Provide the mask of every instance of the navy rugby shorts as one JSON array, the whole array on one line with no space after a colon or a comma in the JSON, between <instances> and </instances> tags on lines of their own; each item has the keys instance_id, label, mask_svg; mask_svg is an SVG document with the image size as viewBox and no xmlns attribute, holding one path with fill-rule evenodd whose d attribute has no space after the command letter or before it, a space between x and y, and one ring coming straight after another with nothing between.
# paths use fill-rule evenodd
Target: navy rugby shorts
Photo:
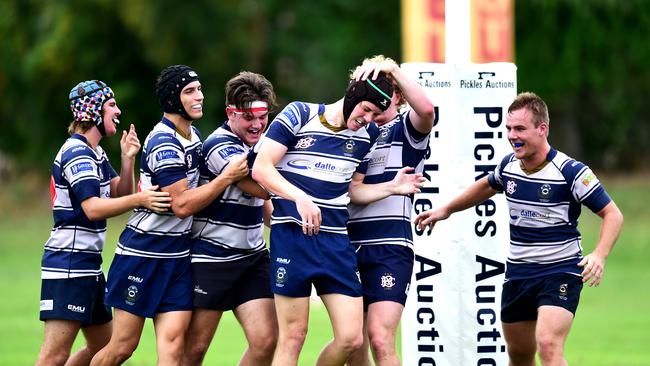
<instances>
[{"instance_id":1,"label":"navy rugby shorts","mask_svg":"<svg viewBox=\"0 0 650 366\"><path fill-rule=\"evenodd\" d=\"M65 320L80 321L83 327L105 324L112 320L111 308L104 304L105 280L103 274L96 276L88 276L64 279L43 279L41 289L40 314L40 320Z\"/></svg>"}]
</instances>

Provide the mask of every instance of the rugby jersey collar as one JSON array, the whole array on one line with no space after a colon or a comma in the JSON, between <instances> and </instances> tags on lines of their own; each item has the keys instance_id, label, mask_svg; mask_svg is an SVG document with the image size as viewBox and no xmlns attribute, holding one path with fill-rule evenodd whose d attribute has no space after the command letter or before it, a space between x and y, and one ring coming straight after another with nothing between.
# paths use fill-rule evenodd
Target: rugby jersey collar
<instances>
[{"instance_id":1,"label":"rugby jersey collar","mask_svg":"<svg viewBox=\"0 0 650 366\"><path fill-rule=\"evenodd\" d=\"M83 142L84 144L89 145L86 137L80 134L76 133L75 133L69 138L76 139L77 139Z\"/></svg>"},{"instance_id":2,"label":"rugby jersey collar","mask_svg":"<svg viewBox=\"0 0 650 366\"><path fill-rule=\"evenodd\" d=\"M165 125L174 131L176 131L176 127L173 122L169 120L163 116L161 122L161 123Z\"/></svg>"}]
</instances>

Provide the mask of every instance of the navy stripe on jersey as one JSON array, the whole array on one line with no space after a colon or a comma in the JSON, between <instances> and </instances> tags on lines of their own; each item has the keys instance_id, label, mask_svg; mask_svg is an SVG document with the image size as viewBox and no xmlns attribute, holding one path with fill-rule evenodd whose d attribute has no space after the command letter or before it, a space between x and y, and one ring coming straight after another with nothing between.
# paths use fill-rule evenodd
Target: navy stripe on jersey
<instances>
[{"instance_id":1,"label":"navy stripe on jersey","mask_svg":"<svg viewBox=\"0 0 650 366\"><path fill-rule=\"evenodd\" d=\"M511 241L506 278L511 279L531 278L543 274L562 272L579 274L582 270L575 265L582 257L581 237L577 227L582 203L594 212L602 210L611 200L597 178L587 166L570 158L557 150L551 149L547 157L548 164L538 171L527 175L522 169L519 160L512 154L507 155L488 178L489 185L496 190L505 192L509 210Z\"/></svg>"},{"instance_id":2,"label":"navy stripe on jersey","mask_svg":"<svg viewBox=\"0 0 650 366\"><path fill-rule=\"evenodd\" d=\"M379 128L380 132L369 160L364 182L366 184L374 184L387 182L392 180L400 169L406 166L414 167L416 172L422 172L424 165L424 158L429 147L429 134L423 134L414 129L409 117L409 110L397 115L395 119ZM411 216L413 196L394 195L367 205L349 204L350 219L348 225L349 238L354 245L367 245L388 244L412 247L413 243L411 224Z\"/></svg>"},{"instance_id":3,"label":"navy stripe on jersey","mask_svg":"<svg viewBox=\"0 0 650 366\"><path fill-rule=\"evenodd\" d=\"M336 233L347 233L346 224L348 218L347 205L350 201L347 192L352 175L357 171L365 174L372 146L379 134L379 129L373 123L356 131L347 129L336 133L323 126L318 116L324 112L324 105L296 102L292 102L272 122L264 139L271 139L287 147L287 153L276 166L280 174L291 183L306 193L321 210L322 222L320 230ZM301 225L301 219L294 202L274 195L273 200L273 210L272 224L292 222Z\"/></svg>"},{"instance_id":4,"label":"navy stripe on jersey","mask_svg":"<svg viewBox=\"0 0 650 366\"><path fill-rule=\"evenodd\" d=\"M118 176L100 145L94 150L88 145L85 137L76 133L68 138L59 151L53 163L51 179L52 204L54 224L49 237L44 246L41 275L43 279L66 278L101 274L101 253L105 242L106 220L90 221L81 207L81 202L91 197L110 197L110 180Z\"/></svg>"},{"instance_id":5,"label":"navy stripe on jersey","mask_svg":"<svg viewBox=\"0 0 650 366\"><path fill-rule=\"evenodd\" d=\"M198 131L193 125L189 141L176 132L174 124L170 121L163 117L162 121L156 125L146 138L141 156L139 189L146 189L158 184L161 188L175 183L183 179L187 179L189 190L198 186L202 142ZM182 219L174 215L171 211L164 213L156 213L141 207L134 210L127 223L126 227L120 236L116 250L116 254L138 256L152 258L178 258L188 256L190 247L189 235L192 222L192 216Z\"/></svg>"},{"instance_id":6,"label":"navy stripe on jersey","mask_svg":"<svg viewBox=\"0 0 650 366\"><path fill-rule=\"evenodd\" d=\"M234 184L227 187L222 194L218 197L203 210L195 215L192 227L192 262L226 262L240 259L266 249L266 245L263 235L263 221L262 208L265 200L248 195ZM214 131L206 140L203 146L204 159L201 165L201 175L200 184L206 184L218 176L227 166L232 158L248 154L250 148L233 132L226 121L223 125Z\"/></svg>"}]
</instances>

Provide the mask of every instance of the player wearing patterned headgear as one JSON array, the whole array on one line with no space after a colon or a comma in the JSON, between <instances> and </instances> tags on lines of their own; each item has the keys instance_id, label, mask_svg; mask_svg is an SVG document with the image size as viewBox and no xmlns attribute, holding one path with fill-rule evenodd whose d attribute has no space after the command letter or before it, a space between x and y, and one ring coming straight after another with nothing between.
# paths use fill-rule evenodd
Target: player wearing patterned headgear
<instances>
[{"instance_id":1,"label":"player wearing patterned headgear","mask_svg":"<svg viewBox=\"0 0 650 366\"><path fill-rule=\"evenodd\" d=\"M379 134L378 128L371 122L390 106L393 89L389 80L383 74L372 80L353 80L348 87L344 98L329 105L298 102L291 103L274 119L261 143L253 168L253 178L274 194L271 233L271 288L274 293L279 325L279 340L272 365L296 365L307 331L310 292L313 285L328 310L335 338L321 352L319 364L343 365L351 352L362 345L363 308L361 286L357 272L354 248L349 241L346 228L349 183L355 172L363 175L368 167L371 148ZM423 179L421 175L407 175L403 169L392 182L373 186L376 200L392 194L408 194L418 191Z\"/></svg>"},{"instance_id":2,"label":"player wearing patterned headgear","mask_svg":"<svg viewBox=\"0 0 650 366\"><path fill-rule=\"evenodd\" d=\"M575 315L583 285L598 286L602 279L605 263L619 236L624 216L589 167L550 146L548 138L550 120L546 103L534 93L525 92L518 95L508 108L506 127L513 152L505 156L493 172L470 185L465 191L445 205L419 214L415 220L418 228L433 227L436 222L447 218L453 213L478 205L499 192L503 192L508 205L510 220L510 242L501 301L501 320L509 358L509 365L534 365L537 352L542 365L566 365L564 345ZM602 219L598 240L592 253L583 256L578 221L583 204Z\"/></svg>"},{"instance_id":3,"label":"player wearing patterned headgear","mask_svg":"<svg viewBox=\"0 0 650 366\"><path fill-rule=\"evenodd\" d=\"M184 348L184 335L190 321L192 305L192 280L190 268L190 232L193 214L204 208L211 202L229 185L247 175L248 169L245 157L233 160L220 176L198 187L202 142L197 129L191 125L193 121L202 117L203 95L197 73L185 65L174 65L163 70L156 81L156 92L163 114L162 120L156 125L146 138L141 158L139 187L143 190L157 185L171 196L171 211L162 213L143 208L134 211L119 239L113 261L108 274L106 303L114 307L115 326L110 342L92 360L92 365L117 365L129 358L139 342L145 318L153 318L155 330L159 364L179 364Z\"/></svg>"},{"instance_id":4,"label":"player wearing patterned headgear","mask_svg":"<svg viewBox=\"0 0 650 366\"><path fill-rule=\"evenodd\" d=\"M353 176L350 188L351 203L348 208L350 215L348 229L351 242L357 247L357 259L363 290L365 317L364 321L365 333L364 346L350 357L347 365L369 365L368 348L370 344L376 365L399 365L400 361L395 350L395 336L406 300L414 262L413 242L410 218L413 202L413 195L392 195L378 201L369 203L368 197L357 194L364 191L354 187L391 181L402 167L414 167L416 172L422 172L425 157L429 142L429 134L433 126L434 107L422 89L402 71L392 59L380 55L364 60L362 65L356 68L351 77L355 80L371 80L381 71L390 78L395 90L390 107L374 120L381 131L370 159L371 163L365 176ZM403 111L399 110L407 101L410 107Z\"/></svg>"},{"instance_id":5,"label":"player wearing patterned headgear","mask_svg":"<svg viewBox=\"0 0 650 366\"><path fill-rule=\"evenodd\" d=\"M268 193L248 176L225 189L220 196L205 209L195 215L192 230L193 241L191 254L194 289L194 308L189 330L186 335L186 346L182 365L200 365L208 348L224 311L232 310L243 330L248 342L248 347L240 360L241 365L270 365L277 340L277 324L272 295L269 285L269 253L264 238L263 217L270 215L271 207ZM233 159L251 154L253 145L258 142L267 125L269 112L275 104L275 95L272 84L261 74L244 71L230 79L226 85L226 108L227 120L204 141L200 184L204 184L220 175Z\"/></svg>"},{"instance_id":6,"label":"player wearing patterned headgear","mask_svg":"<svg viewBox=\"0 0 650 366\"><path fill-rule=\"evenodd\" d=\"M54 224L42 258L40 318L45 322L45 334L37 365L61 365L66 364L87 365L94 354L108 342L111 334L111 317L110 308L104 305L104 276L101 269L101 252L105 244L106 218L118 215L137 207L144 206L157 211L167 210L169 206L169 194L152 190L134 193L133 165L140 145L134 126L130 126L129 132L124 131L120 143L122 155L120 176L116 173L99 143L102 137L115 135L120 111L115 100L113 91L103 82L96 80L81 82L69 93L70 105L74 119L68 129L70 136L59 151L52 166L51 189ZM87 345L68 359L71 348L79 329L83 330Z\"/></svg>"}]
</instances>

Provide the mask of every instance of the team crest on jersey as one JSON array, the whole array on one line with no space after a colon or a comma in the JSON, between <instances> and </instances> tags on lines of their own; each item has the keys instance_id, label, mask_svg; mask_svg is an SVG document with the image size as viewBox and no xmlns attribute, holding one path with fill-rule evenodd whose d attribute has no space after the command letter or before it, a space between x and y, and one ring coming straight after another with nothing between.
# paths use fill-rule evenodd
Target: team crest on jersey
<instances>
[{"instance_id":1,"label":"team crest on jersey","mask_svg":"<svg viewBox=\"0 0 650 366\"><path fill-rule=\"evenodd\" d=\"M509 180L506 185L506 192L510 195L514 194L516 190L517 186L516 182L511 180Z\"/></svg>"},{"instance_id":2,"label":"team crest on jersey","mask_svg":"<svg viewBox=\"0 0 650 366\"><path fill-rule=\"evenodd\" d=\"M287 280L287 272L285 268L283 267L279 267L276 272L275 279L276 277L276 286L279 287L283 287Z\"/></svg>"},{"instance_id":3,"label":"team crest on jersey","mask_svg":"<svg viewBox=\"0 0 650 366\"><path fill-rule=\"evenodd\" d=\"M395 286L396 282L395 283L396 280L391 273L385 273L385 274L381 276L381 287L385 289L386 290L390 290Z\"/></svg>"},{"instance_id":4,"label":"team crest on jersey","mask_svg":"<svg viewBox=\"0 0 650 366\"><path fill-rule=\"evenodd\" d=\"M191 154L187 154L186 157L187 167L190 168L192 167L192 156Z\"/></svg>"},{"instance_id":5,"label":"team crest on jersey","mask_svg":"<svg viewBox=\"0 0 650 366\"><path fill-rule=\"evenodd\" d=\"M353 154L357 149L357 147L355 141L351 139L350 139L346 141L343 147L343 150L345 154Z\"/></svg>"},{"instance_id":6,"label":"team crest on jersey","mask_svg":"<svg viewBox=\"0 0 650 366\"><path fill-rule=\"evenodd\" d=\"M296 149L300 149L302 150L307 149L312 146L313 146L316 141L317 140L313 138L308 136L308 137L301 138L296 144L294 147Z\"/></svg>"},{"instance_id":7,"label":"team crest on jersey","mask_svg":"<svg viewBox=\"0 0 650 366\"><path fill-rule=\"evenodd\" d=\"M388 127L384 126L383 126L381 127L380 128L380 133L377 139L376 140L377 143L381 143L385 142L388 138L389 134L390 131Z\"/></svg>"},{"instance_id":8,"label":"team crest on jersey","mask_svg":"<svg viewBox=\"0 0 650 366\"><path fill-rule=\"evenodd\" d=\"M548 202L548 198L550 197L552 188L551 185L547 184L543 184L540 188L538 192L539 198L540 196L540 201L544 202Z\"/></svg>"},{"instance_id":9,"label":"team crest on jersey","mask_svg":"<svg viewBox=\"0 0 650 366\"><path fill-rule=\"evenodd\" d=\"M126 289L125 294L125 302L130 305L134 305L140 296L138 287L134 285L131 285Z\"/></svg>"}]
</instances>

